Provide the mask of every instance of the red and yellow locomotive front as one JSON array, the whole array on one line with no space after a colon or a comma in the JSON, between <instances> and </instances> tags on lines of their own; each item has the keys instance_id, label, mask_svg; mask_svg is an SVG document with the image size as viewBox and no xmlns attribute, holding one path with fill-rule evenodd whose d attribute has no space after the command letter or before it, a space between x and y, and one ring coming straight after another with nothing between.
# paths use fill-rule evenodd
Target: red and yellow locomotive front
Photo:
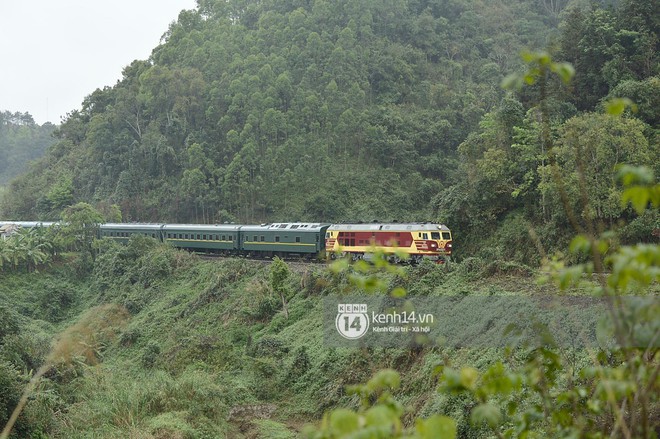
<instances>
[{"instance_id":1,"label":"red and yellow locomotive front","mask_svg":"<svg viewBox=\"0 0 660 439\"><path fill-rule=\"evenodd\" d=\"M430 223L411 223L377 224L335 224L329 227L326 234L326 251L331 257L339 255L349 255L354 259L368 258L375 250L391 255L406 254L413 262L418 262L425 258L441 262L450 258L452 250L452 240L450 231L445 225Z\"/></svg>"}]
</instances>

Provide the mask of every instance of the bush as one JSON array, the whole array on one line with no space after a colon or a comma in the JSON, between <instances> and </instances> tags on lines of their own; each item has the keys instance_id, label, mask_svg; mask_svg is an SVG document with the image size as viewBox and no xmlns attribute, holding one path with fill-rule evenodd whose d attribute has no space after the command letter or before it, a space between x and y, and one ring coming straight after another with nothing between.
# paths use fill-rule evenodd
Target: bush
<instances>
[{"instance_id":1,"label":"bush","mask_svg":"<svg viewBox=\"0 0 660 439\"><path fill-rule=\"evenodd\" d=\"M142 366L146 368L151 368L155 365L159 358L161 351L160 347L155 341L150 341L147 345L143 350L140 359Z\"/></svg>"},{"instance_id":2,"label":"bush","mask_svg":"<svg viewBox=\"0 0 660 439\"><path fill-rule=\"evenodd\" d=\"M0 306L0 344L3 343L3 340L6 336L15 334L19 332L19 318L18 314L3 306Z\"/></svg>"},{"instance_id":3,"label":"bush","mask_svg":"<svg viewBox=\"0 0 660 439\"><path fill-rule=\"evenodd\" d=\"M75 290L69 283L60 283L57 285L49 285L40 295L37 302L38 310L37 314L41 318L54 323L60 322L68 317L70 309L74 305L79 294Z\"/></svg>"},{"instance_id":4,"label":"bush","mask_svg":"<svg viewBox=\"0 0 660 439\"><path fill-rule=\"evenodd\" d=\"M8 362L0 359L0 427L4 427L19 401L21 394L21 389L22 385L20 376L14 366Z\"/></svg>"}]
</instances>

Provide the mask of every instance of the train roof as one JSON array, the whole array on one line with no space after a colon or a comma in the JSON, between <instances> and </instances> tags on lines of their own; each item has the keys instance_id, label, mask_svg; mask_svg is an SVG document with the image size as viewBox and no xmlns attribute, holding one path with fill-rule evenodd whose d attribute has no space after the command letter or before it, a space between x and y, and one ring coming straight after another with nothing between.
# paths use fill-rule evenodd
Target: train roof
<instances>
[{"instance_id":1,"label":"train roof","mask_svg":"<svg viewBox=\"0 0 660 439\"><path fill-rule=\"evenodd\" d=\"M330 230L347 231L426 231L435 231L439 230L444 231L449 231L448 227L442 224L432 223L365 223L363 224L334 224L330 226Z\"/></svg>"},{"instance_id":2,"label":"train roof","mask_svg":"<svg viewBox=\"0 0 660 439\"><path fill-rule=\"evenodd\" d=\"M233 224L165 224L162 230L177 231L200 231L221 232L238 231L241 226Z\"/></svg>"},{"instance_id":3,"label":"train roof","mask_svg":"<svg viewBox=\"0 0 660 439\"><path fill-rule=\"evenodd\" d=\"M243 225L240 230L248 232L270 231L271 232L279 230L284 231L309 232L320 232L329 226L329 224L325 223L273 223L272 224L250 225Z\"/></svg>"},{"instance_id":4,"label":"train roof","mask_svg":"<svg viewBox=\"0 0 660 439\"><path fill-rule=\"evenodd\" d=\"M0 220L0 225L14 225L22 227L30 228L35 227L49 227L53 225L58 223L54 222L40 221L6 221Z\"/></svg>"},{"instance_id":5,"label":"train roof","mask_svg":"<svg viewBox=\"0 0 660 439\"><path fill-rule=\"evenodd\" d=\"M100 225L100 229L109 229L132 230L159 230L164 224L142 223L105 223Z\"/></svg>"}]
</instances>

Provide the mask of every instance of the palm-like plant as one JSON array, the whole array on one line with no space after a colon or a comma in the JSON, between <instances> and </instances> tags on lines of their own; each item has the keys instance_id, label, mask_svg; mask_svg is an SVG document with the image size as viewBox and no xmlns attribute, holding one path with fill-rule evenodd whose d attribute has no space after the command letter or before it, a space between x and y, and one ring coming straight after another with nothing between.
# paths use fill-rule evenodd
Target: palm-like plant
<instances>
[{"instance_id":1,"label":"palm-like plant","mask_svg":"<svg viewBox=\"0 0 660 439\"><path fill-rule=\"evenodd\" d=\"M7 263L15 270L24 265L28 272L49 261L49 252L53 245L46 239L45 234L40 228L27 228L20 230L1 243L0 248L0 269Z\"/></svg>"}]
</instances>

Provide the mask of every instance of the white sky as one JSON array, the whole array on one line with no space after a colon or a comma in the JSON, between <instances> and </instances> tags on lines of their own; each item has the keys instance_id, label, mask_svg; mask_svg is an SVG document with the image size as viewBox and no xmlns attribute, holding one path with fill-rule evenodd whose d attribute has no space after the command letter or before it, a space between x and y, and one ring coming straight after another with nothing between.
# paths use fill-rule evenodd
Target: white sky
<instances>
[{"instance_id":1,"label":"white sky","mask_svg":"<svg viewBox=\"0 0 660 439\"><path fill-rule=\"evenodd\" d=\"M122 69L136 59L147 59L172 21L176 20L181 9L195 9L196 0L0 0L0 111L29 112L39 124L49 121L59 125L62 115L79 108L84 98L96 89L114 85L121 77Z\"/></svg>"}]
</instances>

